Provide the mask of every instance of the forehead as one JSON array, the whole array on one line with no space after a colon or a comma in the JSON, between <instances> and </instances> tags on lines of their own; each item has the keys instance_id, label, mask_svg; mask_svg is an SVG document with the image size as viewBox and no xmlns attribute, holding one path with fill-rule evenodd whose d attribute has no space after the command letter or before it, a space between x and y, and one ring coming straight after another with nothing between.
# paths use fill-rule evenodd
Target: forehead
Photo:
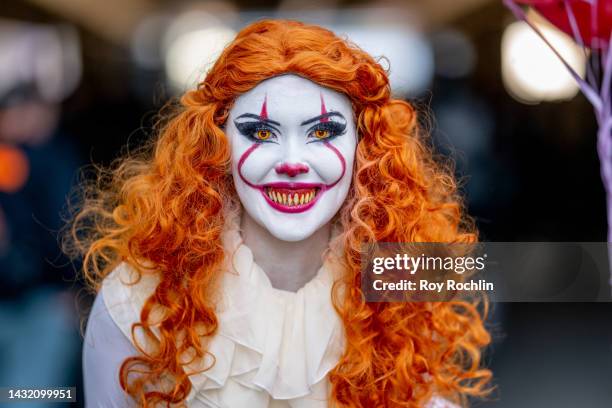
<instances>
[{"instance_id":1,"label":"forehead","mask_svg":"<svg viewBox=\"0 0 612 408\"><path fill-rule=\"evenodd\" d=\"M350 100L343 94L315 83L303 77L293 74L285 74L262 81L255 87L237 98L231 110L234 116L247 112L259 114L265 100L267 112L272 119L276 116L285 116L295 114L299 116L313 116L321 114L322 106L322 99L327 111L338 111L344 114L347 119L352 115L352 108Z\"/></svg>"}]
</instances>

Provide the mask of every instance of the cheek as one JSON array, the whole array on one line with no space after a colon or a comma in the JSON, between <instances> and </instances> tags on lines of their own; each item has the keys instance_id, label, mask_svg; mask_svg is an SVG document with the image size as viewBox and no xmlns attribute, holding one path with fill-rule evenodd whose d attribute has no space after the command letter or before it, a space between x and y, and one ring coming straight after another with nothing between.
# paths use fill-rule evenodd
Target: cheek
<instances>
[{"instance_id":1,"label":"cheek","mask_svg":"<svg viewBox=\"0 0 612 408\"><path fill-rule=\"evenodd\" d=\"M317 150L312 152L310 162L319 175L324 179L330 189L342 180L350 176L351 171L354 159L355 147L353 143L338 143L334 142L317 144Z\"/></svg>"},{"instance_id":2,"label":"cheek","mask_svg":"<svg viewBox=\"0 0 612 408\"><path fill-rule=\"evenodd\" d=\"M234 176L238 178L241 182L248 184L258 184L273 168L278 159L278 153L274 146L262 144L243 144L232 149L232 164Z\"/></svg>"}]
</instances>

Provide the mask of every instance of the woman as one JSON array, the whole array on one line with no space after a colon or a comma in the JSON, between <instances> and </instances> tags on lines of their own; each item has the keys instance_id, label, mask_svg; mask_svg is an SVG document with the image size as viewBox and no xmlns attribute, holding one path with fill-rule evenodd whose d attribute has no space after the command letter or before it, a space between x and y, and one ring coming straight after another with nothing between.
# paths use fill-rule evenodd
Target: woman
<instances>
[{"instance_id":1,"label":"woman","mask_svg":"<svg viewBox=\"0 0 612 408\"><path fill-rule=\"evenodd\" d=\"M72 226L73 236L84 255L84 275L98 294L89 320L84 348L85 399L90 406L182 404L192 407L298 407L449 406L442 397L457 403L484 393L491 373L480 367L480 351L490 340L476 305L463 301L440 303L366 303L360 288L360 245L375 242L475 242L476 230L466 221L451 173L435 163L417 128L416 114L409 103L391 98L387 74L371 56L325 29L292 21L266 20L245 27L221 55L200 85L182 97L180 106L145 153L123 159L85 201Z\"/></svg>"}]
</instances>

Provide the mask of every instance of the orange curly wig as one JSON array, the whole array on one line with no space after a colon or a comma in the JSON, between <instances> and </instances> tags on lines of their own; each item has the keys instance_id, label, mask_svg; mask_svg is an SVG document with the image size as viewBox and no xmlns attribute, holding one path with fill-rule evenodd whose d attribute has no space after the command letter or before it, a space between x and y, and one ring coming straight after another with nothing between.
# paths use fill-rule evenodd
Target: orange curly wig
<instances>
[{"instance_id":1,"label":"orange curly wig","mask_svg":"<svg viewBox=\"0 0 612 408\"><path fill-rule=\"evenodd\" d=\"M109 171L103 171L73 219L70 230L71 240L83 258L84 276L96 291L104 277L125 260L142 273L157 273L161 281L141 312L141 321L132 328L141 331L157 346L155 353L142 353L127 359L119 370L121 387L143 406L182 404L190 391L190 381L179 355L188 350L199 359L206 355L206 337L216 334L218 323L215 313L214 286L225 256L220 236L225 222L223 208L237 202L230 172L230 152L223 126L234 99L267 78L290 72L347 95L353 104L359 135L353 181L349 195L338 216L342 231L344 278L333 287L332 299L345 328L346 349L329 376L332 387L329 404L340 407L422 407L434 393L465 404L468 396L485 395L492 373L481 367L481 351L491 340L483 322L487 302L391 303L366 303L360 288L360 248L364 242L476 242L478 233L464 211L451 170L437 162L419 129L416 112L411 104L391 97L387 73L370 55L326 29L293 21L265 20L249 25L229 44L198 87L182 96L178 110L162 125L157 138L142 152L122 158ZM160 307L166 312L158 324L160 339L153 334L149 320L153 308ZM162 389L152 387L169 378L171 386Z\"/></svg>"}]
</instances>

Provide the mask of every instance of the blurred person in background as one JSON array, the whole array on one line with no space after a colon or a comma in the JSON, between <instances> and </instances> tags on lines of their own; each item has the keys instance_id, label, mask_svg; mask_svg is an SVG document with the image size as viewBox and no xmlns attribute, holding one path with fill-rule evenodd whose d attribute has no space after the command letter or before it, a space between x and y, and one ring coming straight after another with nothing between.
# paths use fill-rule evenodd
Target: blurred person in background
<instances>
[{"instance_id":1,"label":"blurred person in background","mask_svg":"<svg viewBox=\"0 0 612 408\"><path fill-rule=\"evenodd\" d=\"M0 82L0 384L13 387L57 387L77 384L79 375L78 358L74 351L80 343L79 329L74 294L74 276L58 246L57 234L62 225L61 214L80 160L71 140L58 128L60 104L41 91L41 78L34 75L35 67L46 68L46 73L58 69L51 60L39 59L45 53L39 53L42 32L31 27L5 23L0 25L0 53L3 63ZM53 403L29 402L33 407L46 406Z\"/></svg>"}]
</instances>

